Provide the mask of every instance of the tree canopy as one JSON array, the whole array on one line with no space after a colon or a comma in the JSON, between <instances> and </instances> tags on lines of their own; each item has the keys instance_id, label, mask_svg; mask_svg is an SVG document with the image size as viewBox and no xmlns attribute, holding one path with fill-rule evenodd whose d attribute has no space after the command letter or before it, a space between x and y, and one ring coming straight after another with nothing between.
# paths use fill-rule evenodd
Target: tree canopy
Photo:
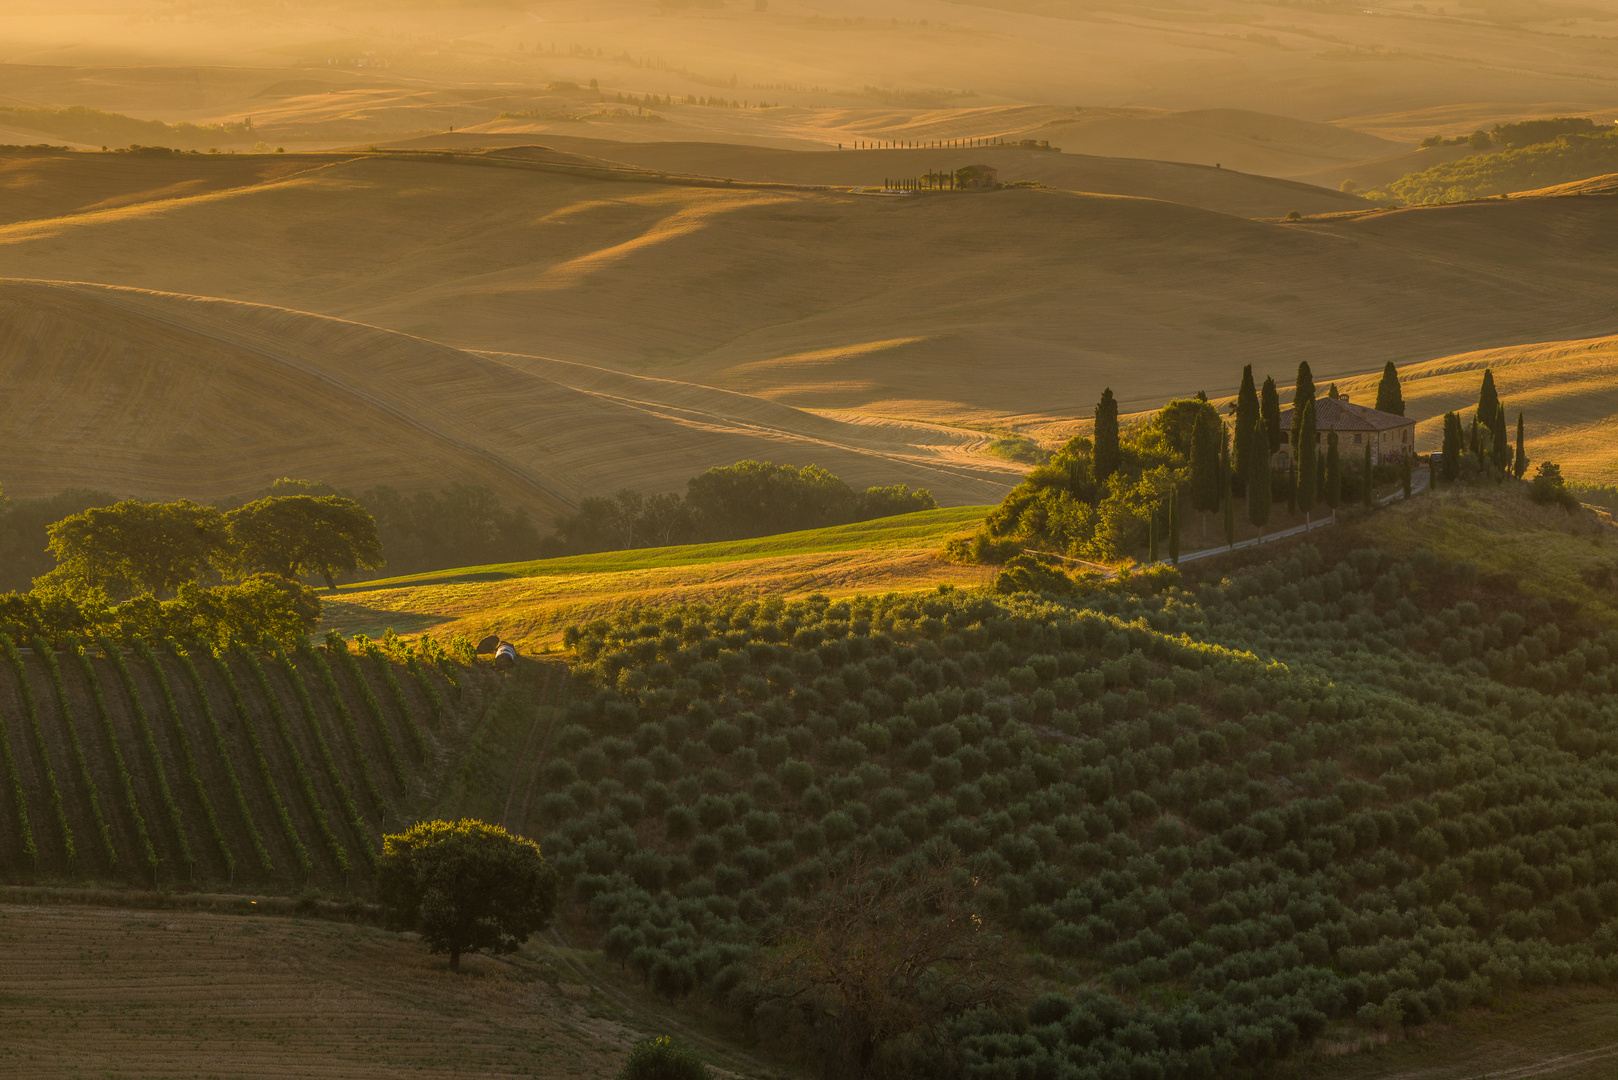
<instances>
[{"instance_id":1,"label":"tree canopy","mask_svg":"<svg viewBox=\"0 0 1618 1080\"><path fill-rule=\"evenodd\" d=\"M1378 387L1376 403L1374 407L1379 411L1400 416L1405 416L1405 405L1402 395L1402 389L1396 368L1392 361L1388 361Z\"/></svg>"},{"instance_id":2,"label":"tree canopy","mask_svg":"<svg viewBox=\"0 0 1618 1080\"><path fill-rule=\"evenodd\" d=\"M502 827L465 818L454 822L439 820L420 822L404 833L384 836L383 853L376 866L377 896L392 926L418 931L432 953L448 953L450 970L458 970L462 954L484 951L498 954L514 952L533 933L548 926L558 900L558 878L534 842L508 834Z\"/></svg>"},{"instance_id":3,"label":"tree canopy","mask_svg":"<svg viewBox=\"0 0 1618 1080\"><path fill-rule=\"evenodd\" d=\"M225 522L229 538L227 562L239 574L267 572L294 579L311 573L322 576L330 589L336 589L334 574L381 568L385 563L375 521L356 501L338 496L289 495L262 498L226 515Z\"/></svg>"},{"instance_id":4,"label":"tree canopy","mask_svg":"<svg viewBox=\"0 0 1618 1080\"><path fill-rule=\"evenodd\" d=\"M143 593L168 596L186 582L195 581L226 548L227 539L224 515L218 509L183 500L167 504L127 500L109 507L90 508L59 521L48 529L49 549L59 563L44 579L82 593L100 592L114 599L125 599Z\"/></svg>"}]
</instances>

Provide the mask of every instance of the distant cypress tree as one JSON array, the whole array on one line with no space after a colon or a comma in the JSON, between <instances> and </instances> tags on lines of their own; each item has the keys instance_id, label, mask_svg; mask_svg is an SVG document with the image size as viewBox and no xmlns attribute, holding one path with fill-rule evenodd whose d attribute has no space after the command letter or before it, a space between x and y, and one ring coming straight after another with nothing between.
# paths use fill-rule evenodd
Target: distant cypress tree
<instances>
[{"instance_id":1,"label":"distant cypress tree","mask_svg":"<svg viewBox=\"0 0 1618 1080\"><path fill-rule=\"evenodd\" d=\"M1502 479L1511 465L1512 451L1507 425L1506 412L1502 404L1495 412L1491 433L1492 459L1497 479Z\"/></svg>"},{"instance_id":2,"label":"distant cypress tree","mask_svg":"<svg viewBox=\"0 0 1618 1080\"><path fill-rule=\"evenodd\" d=\"M1217 511L1220 506L1220 460L1223 426L1214 407L1206 404L1198 409L1192 432L1189 469L1190 479L1191 507L1202 515L1202 534L1206 540L1207 514Z\"/></svg>"},{"instance_id":3,"label":"distant cypress tree","mask_svg":"<svg viewBox=\"0 0 1618 1080\"><path fill-rule=\"evenodd\" d=\"M1107 387L1096 407L1093 454L1095 475L1098 486L1104 486L1120 466L1121 458L1117 403L1111 390Z\"/></svg>"},{"instance_id":4,"label":"distant cypress tree","mask_svg":"<svg viewBox=\"0 0 1618 1080\"><path fill-rule=\"evenodd\" d=\"M1252 364L1244 367L1242 380L1236 404L1234 439L1235 458L1234 462L1237 490L1243 489L1250 464L1252 433L1260 414L1260 404L1252 373Z\"/></svg>"},{"instance_id":5,"label":"distant cypress tree","mask_svg":"<svg viewBox=\"0 0 1618 1080\"><path fill-rule=\"evenodd\" d=\"M1179 494L1177 489L1173 489L1170 496L1169 519L1169 558L1174 565L1178 565L1180 556L1180 533Z\"/></svg>"},{"instance_id":6,"label":"distant cypress tree","mask_svg":"<svg viewBox=\"0 0 1618 1080\"><path fill-rule=\"evenodd\" d=\"M1265 438L1268 444L1268 454L1274 454L1282 444L1280 421L1280 408L1278 391L1273 377L1267 377L1262 387L1260 412L1264 423ZM1252 469L1250 461L1245 475L1250 477ZM1268 459L1264 464L1268 468Z\"/></svg>"},{"instance_id":7,"label":"distant cypress tree","mask_svg":"<svg viewBox=\"0 0 1618 1080\"><path fill-rule=\"evenodd\" d=\"M1364 506L1369 509L1375 506L1374 490L1372 448L1368 439L1365 446L1362 470L1362 476L1364 488Z\"/></svg>"},{"instance_id":8,"label":"distant cypress tree","mask_svg":"<svg viewBox=\"0 0 1618 1080\"><path fill-rule=\"evenodd\" d=\"M1269 520L1272 500L1271 483L1271 472L1268 455L1253 454L1248 477L1247 508L1249 520L1258 530L1261 540L1263 535L1263 529ZM1260 446L1269 435L1261 416L1259 425L1255 425L1255 438Z\"/></svg>"},{"instance_id":9,"label":"distant cypress tree","mask_svg":"<svg viewBox=\"0 0 1618 1080\"><path fill-rule=\"evenodd\" d=\"M1230 470L1230 441L1228 437L1222 441L1220 471L1222 494L1224 534L1227 542L1227 547L1233 548L1235 539L1235 522L1233 480Z\"/></svg>"},{"instance_id":10,"label":"distant cypress tree","mask_svg":"<svg viewBox=\"0 0 1618 1080\"><path fill-rule=\"evenodd\" d=\"M1294 422L1299 431L1297 462L1298 480L1296 495L1297 508L1305 514L1307 524L1318 497L1318 448L1315 404L1311 402L1306 405L1301 420Z\"/></svg>"},{"instance_id":11,"label":"distant cypress tree","mask_svg":"<svg viewBox=\"0 0 1618 1080\"><path fill-rule=\"evenodd\" d=\"M1516 479L1521 480L1526 472L1529 462L1524 446L1524 423L1523 414L1520 410L1517 423L1516 434L1516 447L1512 470Z\"/></svg>"},{"instance_id":12,"label":"distant cypress tree","mask_svg":"<svg viewBox=\"0 0 1618 1080\"><path fill-rule=\"evenodd\" d=\"M1325 483L1323 493L1324 500L1331 510L1335 521L1336 511L1341 502L1341 465L1339 453L1339 438L1336 431L1329 431L1327 438L1327 450L1325 462Z\"/></svg>"},{"instance_id":13,"label":"distant cypress tree","mask_svg":"<svg viewBox=\"0 0 1618 1080\"><path fill-rule=\"evenodd\" d=\"M1451 483L1459 479L1460 473L1460 459L1464 451L1464 435L1459 415L1451 410L1444 415L1444 436L1442 453L1443 457L1441 475L1445 483Z\"/></svg>"},{"instance_id":14,"label":"distant cypress tree","mask_svg":"<svg viewBox=\"0 0 1618 1080\"><path fill-rule=\"evenodd\" d=\"M1295 450L1298 444L1300 411L1306 404L1313 404L1316 398L1316 392L1311 370L1307 361L1302 361L1299 365L1293 400L1293 422L1291 428L1291 443Z\"/></svg>"},{"instance_id":15,"label":"distant cypress tree","mask_svg":"<svg viewBox=\"0 0 1618 1080\"><path fill-rule=\"evenodd\" d=\"M1405 416L1405 406L1402 394L1402 389L1395 365L1390 361L1386 363L1383 375L1378 387L1375 408L1379 411L1401 416Z\"/></svg>"},{"instance_id":16,"label":"distant cypress tree","mask_svg":"<svg viewBox=\"0 0 1618 1080\"><path fill-rule=\"evenodd\" d=\"M1481 385L1476 416L1484 423L1491 423L1496 410L1500 407L1500 400L1497 393L1491 369L1485 369Z\"/></svg>"}]
</instances>

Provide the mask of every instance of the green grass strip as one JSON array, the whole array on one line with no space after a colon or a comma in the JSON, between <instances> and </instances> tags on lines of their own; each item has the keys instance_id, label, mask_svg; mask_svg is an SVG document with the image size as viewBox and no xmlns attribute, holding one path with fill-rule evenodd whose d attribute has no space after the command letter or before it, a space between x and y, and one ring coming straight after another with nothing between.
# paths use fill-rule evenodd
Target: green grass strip
<instances>
[{"instance_id":1,"label":"green grass strip","mask_svg":"<svg viewBox=\"0 0 1618 1080\"><path fill-rule=\"evenodd\" d=\"M223 764L227 782L261 866L267 872L273 871L274 864L255 822L236 771L231 761L227 744L207 696L206 689L194 662L186 651L174 639L168 639L167 646L185 673L197 698L212 740Z\"/></svg>"},{"instance_id":2,"label":"green grass strip","mask_svg":"<svg viewBox=\"0 0 1618 1080\"><path fill-rule=\"evenodd\" d=\"M121 751L113 721L107 706L97 673L89 656L82 644L70 643L71 652L77 660L91 694L92 702L110 751L114 770L117 774L125 806L130 817L147 871L155 875L158 861L135 791L133 780Z\"/></svg>"},{"instance_id":3,"label":"green grass strip","mask_svg":"<svg viewBox=\"0 0 1618 1080\"><path fill-rule=\"evenodd\" d=\"M63 844L65 854L70 868L76 863L76 849L72 832L66 818L65 809L39 721L37 704L27 677L26 670L20 653L10 637L0 633L0 650L4 651L17 679L30 725L36 752L39 756L51 807Z\"/></svg>"},{"instance_id":4,"label":"green grass strip","mask_svg":"<svg viewBox=\"0 0 1618 1080\"><path fill-rule=\"evenodd\" d=\"M289 755L298 783L315 821L323 842L340 870L347 875L350 867L347 851L334 832L307 770L281 702L258 658L250 649L237 645L235 652L253 674L265 699L275 724Z\"/></svg>"},{"instance_id":5,"label":"green grass strip","mask_svg":"<svg viewBox=\"0 0 1618 1080\"><path fill-rule=\"evenodd\" d=\"M324 657L305 639L300 639L297 644L298 655L312 664L338 715L350 751L357 765L368 796L377 812L385 818L389 806L376 782L370 767L370 760L359 735L357 726L332 672Z\"/></svg>"},{"instance_id":6,"label":"green grass strip","mask_svg":"<svg viewBox=\"0 0 1618 1080\"><path fill-rule=\"evenodd\" d=\"M361 639L361 648L380 673L391 698L403 721L404 727L418 758L422 760L426 759L428 751L425 735L397 678L390 659L374 641Z\"/></svg>"},{"instance_id":7,"label":"green grass strip","mask_svg":"<svg viewBox=\"0 0 1618 1080\"><path fill-rule=\"evenodd\" d=\"M182 862L189 867L194 864L179 805L172 792L150 724L148 715L141 700L131 672L117 643L103 634L97 642L118 673L129 700L137 731L151 763L153 780L177 838ZM113 739L111 722L87 656L81 652L81 663L85 664L96 698L97 707L108 727L109 740ZM121 753L113 740L113 747L121 777L126 774ZM137 818L137 829L143 838L143 844L150 849L143 819ZM126 791L126 798L133 798L133 791Z\"/></svg>"},{"instance_id":8,"label":"green grass strip","mask_svg":"<svg viewBox=\"0 0 1618 1080\"><path fill-rule=\"evenodd\" d=\"M220 674L237 715L240 720L256 765L285 838L292 849L299 866L306 878L312 873L313 863L291 817L274 777L251 716L241 695L226 657L218 651L209 652Z\"/></svg>"},{"instance_id":9,"label":"green grass strip","mask_svg":"<svg viewBox=\"0 0 1618 1080\"><path fill-rule=\"evenodd\" d=\"M132 640L133 647L151 672L162 699L194 792L202 808L211 835L220 851L229 878L233 880L235 859L210 798L168 680L159 659L143 639L137 637ZM194 864L182 823L178 805L170 793L165 795L165 801L178 836L183 857L190 865ZM119 655L116 661L140 716L145 717L133 679ZM161 758L148 725L144 734L157 774L162 777ZM167 780L162 779L163 788L167 792Z\"/></svg>"},{"instance_id":10,"label":"green grass strip","mask_svg":"<svg viewBox=\"0 0 1618 1080\"><path fill-rule=\"evenodd\" d=\"M99 789L91 773L78 733L78 726L66 693L55 651L42 638L35 636L31 646L43 660L53 688L76 767L85 791L91 814L109 868L117 868L118 859L109 824L102 810ZM66 642L70 650L78 647L78 641L70 635Z\"/></svg>"},{"instance_id":11,"label":"green grass strip","mask_svg":"<svg viewBox=\"0 0 1618 1080\"><path fill-rule=\"evenodd\" d=\"M402 762L384 713L361 669L340 635L333 633L327 636L327 648L329 653L334 653L356 687L381 740L392 772L402 789L407 785Z\"/></svg>"},{"instance_id":12,"label":"green grass strip","mask_svg":"<svg viewBox=\"0 0 1618 1080\"><path fill-rule=\"evenodd\" d=\"M277 650L274 656L283 668L299 702L300 708L329 779L342 805L345 816L361 843L361 854L368 866L374 866L377 854L366 823L341 775L324 733L316 710L301 673L284 652Z\"/></svg>"},{"instance_id":13,"label":"green grass strip","mask_svg":"<svg viewBox=\"0 0 1618 1080\"><path fill-rule=\"evenodd\" d=\"M23 853L32 867L37 864L37 849L28 814L25 793L9 740L9 731L3 714L0 714L0 755L3 759L8 782L11 788L14 807L18 821L18 831ZM9 647L9 639L0 634Z\"/></svg>"}]
</instances>

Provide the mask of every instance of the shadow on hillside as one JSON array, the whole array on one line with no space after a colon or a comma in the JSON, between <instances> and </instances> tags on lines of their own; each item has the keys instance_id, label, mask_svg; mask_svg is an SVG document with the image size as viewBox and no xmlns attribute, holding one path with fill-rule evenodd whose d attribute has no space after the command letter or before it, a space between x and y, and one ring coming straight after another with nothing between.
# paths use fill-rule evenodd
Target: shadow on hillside
<instances>
[{"instance_id":1,"label":"shadow on hillside","mask_svg":"<svg viewBox=\"0 0 1618 1080\"><path fill-rule=\"evenodd\" d=\"M389 628L401 635L422 632L448 620L448 616L378 608L322 595L323 609L320 630L338 629L345 637L362 632L372 637L381 637Z\"/></svg>"}]
</instances>

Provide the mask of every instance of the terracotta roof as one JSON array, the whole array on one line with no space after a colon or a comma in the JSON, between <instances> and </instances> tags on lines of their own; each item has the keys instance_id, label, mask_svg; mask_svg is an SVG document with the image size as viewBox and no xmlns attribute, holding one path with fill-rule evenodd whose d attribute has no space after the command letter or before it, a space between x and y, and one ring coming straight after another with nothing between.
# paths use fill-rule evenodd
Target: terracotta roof
<instances>
[{"instance_id":1,"label":"terracotta roof","mask_svg":"<svg viewBox=\"0 0 1618 1080\"><path fill-rule=\"evenodd\" d=\"M1415 424L1413 419L1388 413L1339 399L1320 397L1315 401L1317 431L1382 431ZM1281 413L1280 424L1282 430L1290 430L1294 410L1290 408Z\"/></svg>"}]
</instances>

